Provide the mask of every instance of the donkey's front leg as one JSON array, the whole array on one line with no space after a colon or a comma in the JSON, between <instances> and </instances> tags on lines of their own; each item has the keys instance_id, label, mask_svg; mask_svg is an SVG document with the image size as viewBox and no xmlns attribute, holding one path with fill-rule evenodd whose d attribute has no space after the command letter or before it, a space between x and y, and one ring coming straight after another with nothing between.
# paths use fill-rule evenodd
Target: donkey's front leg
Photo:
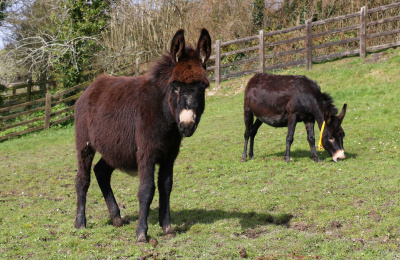
<instances>
[{"instance_id":1,"label":"donkey's front leg","mask_svg":"<svg viewBox=\"0 0 400 260\"><path fill-rule=\"evenodd\" d=\"M286 139L286 151L284 157L285 161L288 162L290 161L290 149L291 145L293 142L294 138L293 138L295 130L296 124L296 115L294 114L288 118L288 131Z\"/></svg>"},{"instance_id":2,"label":"donkey's front leg","mask_svg":"<svg viewBox=\"0 0 400 260\"><path fill-rule=\"evenodd\" d=\"M75 224L75 228L86 228L86 219L85 215L86 201L87 192L90 184L90 171L92 162L95 152L96 151L89 146L85 146L84 148L80 149L77 148L78 170L75 182L75 186L77 195L77 210ZM79 147L79 145L76 146Z\"/></svg>"},{"instance_id":3,"label":"donkey's front leg","mask_svg":"<svg viewBox=\"0 0 400 260\"><path fill-rule=\"evenodd\" d=\"M250 142L249 157L250 159L254 159L254 143L255 137L259 128L262 124L262 122L258 119L257 118L253 125L250 132Z\"/></svg>"},{"instance_id":4,"label":"donkey's front leg","mask_svg":"<svg viewBox=\"0 0 400 260\"><path fill-rule=\"evenodd\" d=\"M160 167L158 179L159 201L159 223L162 228L165 235L170 234L174 234L174 230L171 226L170 211L170 194L172 189L173 181L173 168L174 160L170 160L160 164Z\"/></svg>"},{"instance_id":5,"label":"donkey's front leg","mask_svg":"<svg viewBox=\"0 0 400 260\"><path fill-rule=\"evenodd\" d=\"M139 174L140 182L138 194L139 204L140 209L139 210L139 218L136 231L137 238L137 242L147 242L147 238L146 238L148 227L147 221L150 205L153 199L154 193L155 192L154 175L155 164L153 163L146 162L142 161L139 165Z\"/></svg>"}]
</instances>

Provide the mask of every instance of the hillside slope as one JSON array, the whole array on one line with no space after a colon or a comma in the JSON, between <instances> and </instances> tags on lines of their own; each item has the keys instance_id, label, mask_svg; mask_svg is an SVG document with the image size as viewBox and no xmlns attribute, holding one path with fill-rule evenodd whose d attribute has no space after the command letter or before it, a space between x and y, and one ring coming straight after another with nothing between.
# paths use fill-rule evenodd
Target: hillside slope
<instances>
[{"instance_id":1,"label":"hillside slope","mask_svg":"<svg viewBox=\"0 0 400 260\"><path fill-rule=\"evenodd\" d=\"M243 145L243 90L250 76L224 82L219 86L212 85L207 93L206 108L199 127L193 137L184 139L175 167L174 186L171 198L172 223L177 232L175 237L164 237L158 223L158 194L154 198L149 219L149 237L158 239L158 243L138 245L134 242L138 211L137 190L139 180L117 171L113 176L112 185L126 225L120 228L111 227L103 198L93 175L88 197L88 229L74 230L75 198L74 181L76 170L73 129L69 127L40 132L0 143L0 166L3 184L0 190L0 258L54 258L66 257L75 259L134 258L141 256L157 259L238 259L245 254L252 259L394 259L400 256L399 199L400 172L399 151L400 127L398 117L400 110L397 100L400 96L400 50L389 50L386 56L387 60L366 64L356 57L315 65L309 73L301 68L280 72L286 74L303 74L317 81L323 91L331 94L339 108L346 102L348 109L343 125L346 135L344 142L347 159L335 164L325 151L318 152L321 163L311 161L304 124L298 124L292 149L292 160L289 164L283 160L286 132L286 128L261 127L255 140L255 159L244 163L240 162ZM316 128L316 138L320 134Z\"/></svg>"}]
</instances>

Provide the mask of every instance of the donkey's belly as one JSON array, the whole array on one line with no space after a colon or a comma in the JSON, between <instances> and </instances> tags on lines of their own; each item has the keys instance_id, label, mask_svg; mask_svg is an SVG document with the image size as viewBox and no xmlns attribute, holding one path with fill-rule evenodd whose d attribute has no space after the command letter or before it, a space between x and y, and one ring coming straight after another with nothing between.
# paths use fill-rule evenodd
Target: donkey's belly
<instances>
[{"instance_id":1,"label":"donkey's belly","mask_svg":"<svg viewBox=\"0 0 400 260\"><path fill-rule=\"evenodd\" d=\"M287 115L283 114L285 115L264 116L257 116L258 119L264 123L271 126L276 127L287 127L288 120L287 119Z\"/></svg>"}]
</instances>

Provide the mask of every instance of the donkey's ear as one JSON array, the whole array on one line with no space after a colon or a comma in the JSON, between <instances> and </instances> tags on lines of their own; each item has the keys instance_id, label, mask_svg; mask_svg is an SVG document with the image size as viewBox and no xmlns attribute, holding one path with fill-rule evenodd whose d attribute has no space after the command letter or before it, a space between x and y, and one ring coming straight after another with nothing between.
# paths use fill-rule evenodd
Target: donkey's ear
<instances>
[{"instance_id":1,"label":"donkey's ear","mask_svg":"<svg viewBox=\"0 0 400 260\"><path fill-rule=\"evenodd\" d=\"M173 38L171 42L171 46L170 51L172 61L176 64L184 55L185 50L185 46L184 31L185 30L181 29L177 31Z\"/></svg>"},{"instance_id":2,"label":"donkey's ear","mask_svg":"<svg viewBox=\"0 0 400 260\"><path fill-rule=\"evenodd\" d=\"M342 122L345 116L347 107L347 106L346 102L343 106L341 113L338 115L338 120L339 118L340 124Z\"/></svg>"},{"instance_id":3,"label":"donkey's ear","mask_svg":"<svg viewBox=\"0 0 400 260\"><path fill-rule=\"evenodd\" d=\"M209 58L211 54L211 38L208 32L204 27L201 31L201 32L197 45L196 51L199 57L202 61L204 67Z\"/></svg>"}]
</instances>

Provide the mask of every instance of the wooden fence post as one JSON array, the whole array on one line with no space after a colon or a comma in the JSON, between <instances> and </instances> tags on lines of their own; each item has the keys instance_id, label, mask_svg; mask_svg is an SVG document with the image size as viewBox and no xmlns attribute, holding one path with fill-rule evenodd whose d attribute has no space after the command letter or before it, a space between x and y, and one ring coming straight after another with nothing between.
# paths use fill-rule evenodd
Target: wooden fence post
<instances>
[{"instance_id":1,"label":"wooden fence post","mask_svg":"<svg viewBox=\"0 0 400 260\"><path fill-rule=\"evenodd\" d=\"M265 53L264 42L264 30L260 30L259 33L259 67L259 72L262 73L264 72L265 68L265 56L264 51Z\"/></svg>"},{"instance_id":2,"label":"wooden fence post","mask_svg":"<svg viewBox=\"0 0 400 260\"><path fill-rule=\"evenodd\" d=\"M365 6L361 7L360 16L360 58L364 59L365 57L366 59L366 26L367 8L368 7Z\"/></svg>"},{"instance_id":3,"label":"wooden fence post","mask_svg":"<svg viewBox=\"0 0 400 260\"><path fill-rule=\"evenodd\" d=\"M31 99L31 95L33 82L32 79L29 79L27 83L27 91L26 102L29 102Z\"/></svg>"},{"instance_id":4,"label":"wooden fence post","mask_svg":"<svg viewBox=\"0 0 400 260\"><path fill-rule=\"evenodd\" d=\"M26 98L26 102L29 102L31 99L31 95L33 82L31 78L30 78L27 83L27 89ZM31 106L29 105L28 105L23 109L28 110L29 110Z\"/></svg>"},{"instance_id":5,"label":"wooden fence post","mask_svg":"<svg viewBox=\"0 0 400 260\"><path fill-rule=\"evenodd\" d=\"M215 55L215 81L216 85L219 85L220 83L220 65L221 61L220 54L221 44L220 40L216 40Z\"/></svg>"},{"instance_id":6,"label":"wooden fence post","mask_svg":"<svg viewBox=\"0 0 400 260\"><path fill-rule=\"evenodd\" d=\"M310 19L306 21L306 45L306 64L307 70L311 70L312 66L312 19Z\"/></svg>"},{"instance_id":7,"label":"wooden fence post","mask_svg":"<svg viewBox=\"0 0 400 260\"><path fill-rule=\"evenodd\" d=\"M51 103L52 95L50 93L46 93L46 95L45 100L46 98L45 107L45 114L44 129L49 129L50 125L50 119L51 107Z\"/></svg>"},{"instance_id":8,"label":"wooden fence post","mask_svg":"<svg viewBox=\"0 0 400 260\"><path fill-rule=\"evenodd\" d=\"M139 76L140 74L140 64L141 60L139 56L136 60L135 72L135 76Z\"/></svg>"}]
</instances>

